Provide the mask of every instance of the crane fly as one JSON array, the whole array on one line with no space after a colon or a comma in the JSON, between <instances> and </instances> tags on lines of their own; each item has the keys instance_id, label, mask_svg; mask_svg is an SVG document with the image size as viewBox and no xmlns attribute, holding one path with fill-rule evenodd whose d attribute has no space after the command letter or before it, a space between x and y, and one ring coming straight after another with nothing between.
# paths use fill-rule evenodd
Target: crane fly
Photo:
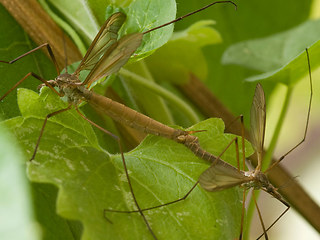
<instances>
[{"instance_id":1,"label":"crane fly","mask_svg":"<svg viewBox=\"0 0 320 240\"><path fill-rule=\"evenodd\" d=\"M127 168L119 137L113 134L95 123L82 114L78 107L81 102L87 102L94 107L101 110L116 121L126 124L136 129L147 133L165 137L185 145L193 151L204 152L200 147L197 138L191 135L191 132L174 129L152 119L123 105L103 96L99 95L88 89L92 83L102 78L118 72L121 67L126 64L129 59L141 44L143 36L157 29L164 27L203 10L217 3L232 3L236 8L236 4L231 1L216 1L202 8L159 26L141 33L139 32L126 35L118 40L118 33L126 18L125 14L118 12L109 17L98 32L95 38L89 47L87 52L75 72L71 74L67 72L67 67L65 73L59 75L59 67L49 43L45 43L37 47L9 62L5 61L0 61L3 63L12 64L24 57L46 46L46 48L55 66L58 76L53 80L45 80L40 76L32 72L28 73L0 98L1 101L25 80L31 76L42 82L41 87L46 86L61 97L67 96L68 107L51 113L47 115L42 126L34 151L30 160L31 162L35 157L48 119L59 114L74 108L81 117L92 125L114 138L118 143L124 169L132 197L137 208L153 238L157 239L141 209L134 194ZM79 73L84 70L89 70L89 73L82 83L79 79Z\"/></svg>"},{"instance_id":2,"label":"crane fly","mask_svg":"<svg viewBox=\"0 0 320 240\"><path fill-rule=\"evenodd\" d=\"M283 198L278 191L278 189L271 184L267 176L267 172L277 165L290 153L305 141L309 122L313 92L310 61L307 48L306 53L308 65L310 89L310 94L308 110L304 134L302 140L277 160L265 171L261 171L263 156L263 150L266 121L266 107L264 91L260 83L257 84L251 109L251 128L250 137L258 159L258 163L255 169L247 171L240 169L239 162L238 141L237 137L233 139L218 157L215 156L199 147L197 142L188 142L189 148L197 156L212 163L210 167L201 174L198 180L187 193L183 197L167 203L143 209L140 211L145 211L167 206L185 200L196 187L199 183L202 188L210 192L215 192L231 188L237 186L244 188L243 195L243 200L240 231L239 239L242 239L246 194L246 190L253 188L253 190L262 190L266 192L284 204L286 208L271 225L266 229L253 191L253 198L263 230L263 233L256 239L259 239L263 236L268 239L267 231L276 224L281 217L290 209L290 205ZM222 160L221 158L224 153L234 142L236 146L238 163L238 168L237 168ZM243 118L241 115L242 135L242 145L243 169L245 169L244 130ZM134 213L139 211L131 211L107 210L107 212L130 213Z\"/></svg>"},{"instance_id":3,"label":"crane fly","mask_svg":"<svg viewBox=\"0 0 320 240\"><path fill-rule=\"evenodd\" d=\"M251 110L251 130L250 132L252 144L256 152L258 159L258 163L255 169L251 171L240 171L236 167L228 168L219 166L219 164L213 164L205 171L200 175L199 182L201 187L208 191L212 192L226 189L235 186L240 186L244 188L243 195L243 208L241 220L241 226L240 239L242 239L245 196L246 190L252 188L256 190L260 189L270 194L284 204L287 208L280 216L289 210L290 206L282 197L277 190L269 181L266 175L261 171L265 129L266 121L266 112L265 95L262 86L259 82L256 87ZM263 222L260 211L256 202L254 192L253 193L253 198L258 211L259 217L263 230L266 239L268 240L267 231Z\"/></svg>"}]
</instances>

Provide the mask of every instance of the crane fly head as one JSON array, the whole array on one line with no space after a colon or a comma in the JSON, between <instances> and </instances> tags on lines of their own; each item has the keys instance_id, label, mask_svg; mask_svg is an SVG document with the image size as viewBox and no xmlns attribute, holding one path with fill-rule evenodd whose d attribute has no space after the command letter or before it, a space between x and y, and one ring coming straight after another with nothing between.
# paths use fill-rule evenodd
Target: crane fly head
<instances>
[{"instance_id":1,"label":"crane fly head","mask_svg":"<svg viewBox=\"0 0 320 240\"><path fill-rule=\"evenodd\" d=\"M78 90L84 86L80 86L81 83L79 79L76 75L67 73L63 73L55 78L56 79L52 81L53 85L58 87L59 89L60 94L67 97L67 101L75 105L79 104L83 99L83 96L78 93L82 91Z\"/></svg>"}]
</instances>

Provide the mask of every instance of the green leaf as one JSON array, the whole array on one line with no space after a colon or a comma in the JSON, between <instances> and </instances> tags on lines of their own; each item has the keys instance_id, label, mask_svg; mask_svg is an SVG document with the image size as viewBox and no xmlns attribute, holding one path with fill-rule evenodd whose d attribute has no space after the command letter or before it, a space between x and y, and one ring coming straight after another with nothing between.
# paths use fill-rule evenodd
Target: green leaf
<instances>
[{"instance_id":1,"label":"green leaf","mask_svg":"<svg viewBox=\"0 0 320 240\"><path fill-rule=\"evenodd\" d=\"M216 44L222 41L220 34L209 26L214 24L214 21L206 20L208 21L199 21L187 28L186 30L174 33L170 41L151 56L145 60L148 66L153 73L154 77L159 80L168 81L179 84L185 83L189 78L189 74L192 73L202 80L206 79L208 72L206 60L201 49L203 47L207 45Z\"/></svg>"},{"instance_id":2,"label":"green leaf","mask_svg":"<svg viewBox=\"0 0 320 240\"><path fill-rule=\"evenodd\" d=\"M112 13L113 10L117 8L122 9L127 7L135 1L129 0L124 0L126 1L120 0L89 0L87 1L95 16L98 20L100 24L103 24L107 17L106 16ZM148 2L150 1L146 1L144 2Z\"/></svg>"},{"instance_id":3,"label":"green leaf","mask_svg":"<svg viewBox=\"0 0 320 240\"><path fill-rule=\"evenodd\" d=\"M43 240L54 240L58 239L69 240L74 240L81 239L82 231L82 226L80 222L69 220L57 215L56 210L56 205L57 193L58 189L54 186L50 184L36 183L31 183L32 189L32 198L34 202L33 204L36 218L41 225L41 235Z\"/></svg>"},{"instance_id":4,"label":"green leaf","mask_svg":"<svg viewBox=\"0 0 320 240\"><path fill-rule=\"evenodd\" d=\"M121 9L126 13L127 19L120 33L120 36L130 33L139 32L143 32L152 28L173 20L175 18L176 8L175 0L151 0L122 1L88 1L78 0L69 2L61 1L50 1L56 9L53 9L64 16L71 26L79 31L82 38L86 39L87 45L92 41L98 31L98 29L95 22L94 15L97 17L101 25L112 13L117 12ZM144 37L144 41L134 55L140 55L139 58L149 55L153 51L167 42L171 35L173 30L173 26L169 26L148 34Z\"/></svg>"},{"instance_id":5,"label":"green leaf","mask_svg":"<svg viewBox=\"0 0 320 240\"><path fill-rule=\"evenodd\" d=\"M121 157L117 155L110 155L95 145L94 141L87 139L88 133L89 124L75 115L75 111L69 111L49 119L36 156L35 160L28 164L28 174L30 179L37 182L53 184L59 188L57 204L57 212L64 217L81 221L84 228L82 239L152 239L141 217L136 213L129 214L109 213L107 217L114 223L109 224L103 216L103 209L135 210L123 169ZM149 136L135 149L125 155L134 190L141 207L145 208L157 205L179 198L186 194L209 164L197 158L187 149L182 145L159 137ZM236 188L214 193L209 193L197 186L188 199L180 203L150 211L145 212L148 220L157 236L161 239L213 239L233 239L239 234L241 210L241 192ZM30 106L32 113L24 110L20 112L28 115L8 120L4 123L15 133L28 157L32 154L43 120L37 117L42 107L43 115L53 106L64 106L63 102L55 98L55 94L44 88L38 99L26 90L19 90L19 98L26 102L19 101L20 105ZM220 119L210 119L194 126L189 130L208 130L197 134L203 147L217 156L235 136L223 133L224 125ZM234 148L229 148L223 158L234 165L236 161ZM33 96L29 98L20 98L20 94ZM247 156L253 150L247 145L249 149Z\"/></svg>"},{"instance_id":6,"label":"green leaf","mask_svg":"<svg viewBox=\"0 0 320 240\"><path fill-rule=\"evenodd\" d=\"M216 21L215 27L221 35L223 39L223 43L206 47L204 52L209 68L208 77L205 82L219 100L223 102L235 115L244 114L245 119L250 119L249 115L255 84L242 83L244 79L257 73L258 72L234 65L225 65L221 64L221 58L225 50L231 45L241 41L261 38L284 31L298 25L308 19L313 1L309 0L302 1L300 0L285 0L281 1L275 0L262 1L250 0L244 1L235 1L238 6L237 12L231 4L217 4L210 8L180 22L175 25L175 29L183 29L196 21L204 19L212 19ZM211 1L177 0L178 8L177 16L183 15L192 10L198 9Z\"/></svg>"},{"instance_id":7,"label":"green leaf","mask_svg":"<svg viewBox=\"0 0 320 240\"><path fill-rule=\"evenodd\" d=\"M40 230L34 218L31 205L31 196L29 187L29 183L25 175L23 160L23 156L20 149L17 145L15 140L7 131L1 123L0 128L0 196L1 194L0 203L0 239L6 239L17 240L22 239L29 240L40 239Z\"/></svg>"},{"instance_id":8,"label":"green leaf","mask_svg":"<svg viewBox=\"0 0 320 240\"><path fill-rule=\"evenodd\" d=\"M18 102L20 111L22 116L27 117L42 118L43 120L46 115L67 107L69 105L61 100L57 94L53 94L52 90L46 87L41 89L40 96L36 93L27 89L18 89ZM97 140L91 127L88 123L78 120L82 119L78 113L74 110L70 111L54 116L54 120L58 123L77 132L87 139L89 140L90 144L98 148L99 148ZM60 132L60 137L63 138ZM38 129L33 129L36 131Z\"/></svg>"},{"instance_id":9,"label":"green leaf","mask_svg":"<svg viewBox=\"0 0 320 240\"><path fill-rule=\"evenodd\" d=\"M224 54L222 60L224 64L236 64L264 72L266 73L251 77L246 80L251 81L259 81L263 80L268 81L281 82L287 85L293 85L300 79L308 73L308 66L305 52L305 48L310 46L309 51L312 55L312 67L318 66L320 62L319 51L319 44L320 34L318 30L320 26L320 20L316 21L307 21L299 26L285 32L274 35L263 39L251 40L235 44L228 48Z\"/></svg>"},{"instance_id":10,"label":"green leaf","mask_svg":"<svg viewBox=\"0 0 320 240\"><path fill-rule=\"evenodd\" d=\"M171 21L175 19L176 13L176 4L175 0L136 0L131 3L128 7L124 8L127 14L127 21L122 29L122 33L125 34L137 32L143 32ZM172 34L174 26L171 25L154 31L145 35L143 41L141 45L135 53L137 55L141 55L140 58L148 55L156 49L165 44L170 38Z\"/></svg>"}]
</instances>

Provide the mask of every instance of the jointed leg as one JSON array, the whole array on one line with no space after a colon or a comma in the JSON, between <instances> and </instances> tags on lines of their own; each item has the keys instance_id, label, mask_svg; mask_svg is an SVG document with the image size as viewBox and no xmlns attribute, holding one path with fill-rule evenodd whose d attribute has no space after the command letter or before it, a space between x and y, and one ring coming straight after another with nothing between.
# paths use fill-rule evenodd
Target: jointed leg
<instances>
[{"instance_id":1,"label":"jointed leg","mask_svg":"<svg viewBox=\"0 0 320 240\"><path fill-rule=\"evenodd\" d=\"M58 65L53 53L53 52L49 44L50 43L45 43L29 51L14 59L10 61L4 61L0 60L0 62L10 64L12 64L24 57L42 48L42 47L46 47L53 62L55 66L58 75L60 73Z\"/></svg>"},{"instance_id":2,"label":"jointed leg","mask_svg":"<svg viewBox=\"0 0 320 240\"><path fill-rule=\"evenodd\" d=\"M228 128L232 125L237 121L240 119L241 129L241 134L242 138L241 142L243 151L242 150L243 166L243 170L245 170L245 136L244 138L245 134L244 119L244 118L242 114L238 116L233 120L228 125L225 129L225 131L228 131ZM237 165L239 171L240 169L240 165L239 158L237 158ZM235 151L239 152L238 150ZM236 145L237 147L237 144Z\"/></svg>"},{"instance_id":3,"label":"jointed leg","mask_svg":"<svg viewBox=\"0 0 320 240\"><path fill-rule=\"evenodd\" d=\"M92 125L96 127L102 131L115 139L118 143L123 164L126 176L131 193L136 206L139 209L134 212L139 212L153 237L153 238L157 240L157 238L153 232L144 214L139 205L135 195L133 191L133 189L130 178L128 172L127 167L122 149L121 143L119 137L115 135L103 128L84 116L79 110L77 107L76 110L82 118L89 122ZM105 209L104 212L106 211Z\"/></svg>"},{"instance_id":4,"label":"jointed leg","mask_svg":"<svg viewBox=\"0 0 320 240\"><path fill-rule=\"evenodd\" d=\"M243 171L245 171L245 144L244 133L245 135L244 122L243 115L241 115L239 116L241 124L242 143L242 153L243 167ZM242 240L244 224L245 207L246 197L246 189L244 189L243 192L243 202L242 207L241 220L240 233L239 240ZM239 159L238 162L238 168L240 168L239 165Z\"/></svg>"},{"instance_id":5,"label":"jointed leg","mask_svg":"<svg viewBox=\"0 0 320 240\"><path fill-rule=\"evenodd\" d=\"M42 136L48 119L52 117L68 110L70 110L72 105L69 105L67 108L59 110L55 112L48 114L45 119L43 125L41 129L40 134L37 141L36 146L34 150L34 152L30 160L28 161L32 161L34 159L39 146L40 141Z\"/></svg>"},{"instance_id":6,"label":"jointed leg","mask_svg":"<svg viewBox=\"0 0 320 240\"><path fill-rule=\"evenodd\" d=\"M176 203L186 199L195 188L197 186L198 182L198 180L189 191L188 191L186 195L181 198L175 200L167 203L151 207L142 209L139 210L141 211L145 211L154 209L162 207ZM110 212L125 213L134 213L139 212L138 210L132 211L124 211L118 210L107 209L103 210L106 212Z\"/></svg>"},{"instance_id":7,"label":"jointed leg","mask_svg":"<svg viewBox=\"0 0 320 240\"><path fill-rule=\"evenodd\" d=\"M62 96L62 94L61 94L55 90L53 86L44 79L36 74L32 72L30 72L27 74L20 80L10 89L1 97L0 96L0 101L1 101L10 93L17 87L25 80L30 76L32 76L37 79L41 81L42 82L57 94L60 96Z\"/></svg>"},{"instance_id":8,"label":"jointed leg","mask_svg":"<svg viewBox=\"0 0 320 240\"><path fill-rule=\"evenodd\" d=\"M287 207L278 217L266 230L266 232L273 227L284 214L290 209L290 205L286 202L283 200L277 199ZM264 233L260 235L257 239L257 240L261 238L265 233Z\"/></svg>"},{"instance_id":9,"label":"jointed leg","mask_svg":"<svg viewBox=\"0 0 320 240\"><path fill-rule=\"evenodd\" d=\"M254 192L254 189L252 192L252 196L254 200L254 201L258 214L263 230L264 233L262 234L264 235L266 240L268 240L268 237L267 232L265 228L265 227L261 214L260 210L258 206Z\"/></svg>"},{"instance_id":10,"label":"jointed leg","mask_svg":"<svg viewBox=\"0 0 320 240\"><path fill-rule=\"evenodd\" d=\"M59 75L59 68L57 62L55 58L52 50L49 44L47 43L45 43L29 51L14 59L10 61L6 61L0 60L1 64L2 63L12 64L26 56L42 48L42 47L46 47L53 62L55 66L57 72ZM10 89L0 98L0 102L2 100L12 91L24 81L27 77L32 76L37 79L41 81L45 85L47 86L57 94L60 96L62 96L61 94L57 92L51 84L50 84L44 79L36 74L32 72L30 72L27 74Z\"/></svg>"},{"instance_id":11,"label":"jointed leg","mask_svg":"<svg viewBox=\"0 0 320 240\"><path fill-rule=\"evenodd\" d=\"M242 207L241 222L240 231L239 240L242 240L243 232L244 221L245 209L246 194L246 190L244 188L243 193L243 202Z\"/></svg>"},{"instance_id":12,"label":"jointed leg","mask_svg":"<svg viewBox=\"0 0 320 240\"><path fill-rule=\"evenodd\" d=\"M141 211L145 211L154 209L170 205L184 200L188 197L195 188L199 182L198 180L184 196L180 198L166 203L151 207L142 209L139 210ZM216 160L222 159L220 158L231 145L234 141L235 142L237 147L237 137L235 137L227 146L217 158ZM126 213L134 213L138 212L138 210L132 211L125 211L109 209L105 209L105 212L109 212ZM214 166L215 162L214 161L210 167Z\"/></svg>"}]
</instances>

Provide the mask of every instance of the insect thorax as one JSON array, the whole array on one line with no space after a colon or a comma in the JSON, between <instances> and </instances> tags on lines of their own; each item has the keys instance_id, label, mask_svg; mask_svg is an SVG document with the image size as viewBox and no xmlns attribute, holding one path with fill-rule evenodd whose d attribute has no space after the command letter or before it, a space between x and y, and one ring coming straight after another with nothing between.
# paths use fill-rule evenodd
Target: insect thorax
<instances>
[{"instance_id":1,"label":"insect thorax","mask_svg":"<svg viewBox=\"0 0 320 240\"><path fill-rule=\"evenodd\" d=\"M56 85L59 89L60 93L67 97L67 101L72 104L75 105L79 104L83 99L82 92L79 88L83 88L83 86L79 86L80 81L77 76L67 73L66 73L59 75L55 80Z\"/></svg>"},{"instance_id":2,"label":"insect thorax","mask_svg":"<svg viewBox=\"0 0 320 240\"><path fill-rule=\"evenodd\" d=\"M266 175L263 173L259 171L246 171L244 175L252 179L251 180L251 181L246 182L241 185L243 187L247 189L253 188L256 190L263 188L266 189L271 185Z\"/></svg>"}]
</instances>

